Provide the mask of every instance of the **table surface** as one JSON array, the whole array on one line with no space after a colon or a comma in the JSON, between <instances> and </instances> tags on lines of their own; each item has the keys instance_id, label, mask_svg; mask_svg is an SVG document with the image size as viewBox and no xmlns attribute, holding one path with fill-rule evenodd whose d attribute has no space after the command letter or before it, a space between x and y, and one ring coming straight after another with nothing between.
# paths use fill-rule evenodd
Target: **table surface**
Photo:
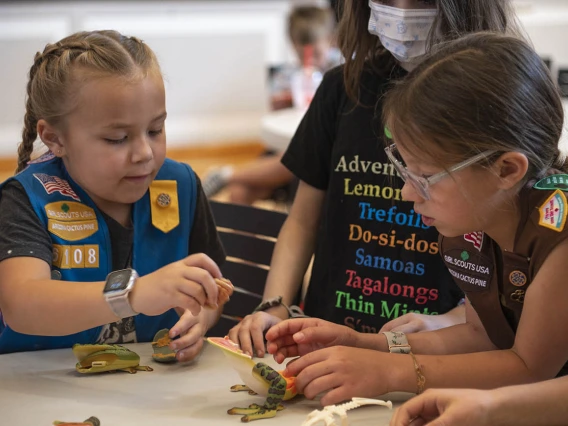
<instances>
[{"instance_id":1,"label":"table surface","mask_svg":"<svg viewBox=\"0 0 568 426\"><path fill-rule=\"evenodd\" d=\"M155 371L130 374L121 372L84 375L77 373L74 368L76 361L71 349L31 352L0 355L0 416L2 425L31 425L35 426L50 425L55 420L80 422L93 415L101 419L101 426L154 425L172 426L179 425L241 425L239 416L226 415L226 410L234 406L245 407L254 402L260 403L264 401L262 397L249 395L245 392L233 393L229 391L230 386L241 382L237 374L227 362L222 351L206 343L203 351L198 359L186 364L158 364L151 360L152 349L149 343L125 345L140 355L142 365L150 365ZM308 413L321 407L318 402L300 398L284 403L286 409L278 413L274 419L256 421L257 426L301 425ZM393 412L385 407L366 406L348 412L349 426L371 425L378 426L387 425ZM396 406L408 398L410 394L391 394L382 397L394 402ZM271 357L266 357L263 361L272 365L276 365Z\"/></svg>"}]
</instances>

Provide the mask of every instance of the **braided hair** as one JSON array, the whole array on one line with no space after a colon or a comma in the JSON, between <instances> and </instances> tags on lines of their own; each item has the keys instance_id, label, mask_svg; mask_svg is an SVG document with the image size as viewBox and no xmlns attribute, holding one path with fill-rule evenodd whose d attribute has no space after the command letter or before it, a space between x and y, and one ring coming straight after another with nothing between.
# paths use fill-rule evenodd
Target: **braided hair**
<instances>
[{"instance_id":1,"label":"braided hair","mask_svg":"<svg viewBox=\"0 0 568 426\"><path fill-rule=\"evenodd\" d=\"M21 142L18 147L18 161L16 173L22 171L29 161L34 149L34 143L37 138L37 123L42 118L55 127L60 124L71 109L72 88L76 78L75 73L79 70L97 74L122 76L129 77L147 73L152 70L160 71L157 60L151 49L139 39L125 36L115 31L106 30L104 31L86 31L73 34L53 44L47 44L43 51L36 54L30 71L27 86L26 108Z\"/></svg>"}]
</instances>

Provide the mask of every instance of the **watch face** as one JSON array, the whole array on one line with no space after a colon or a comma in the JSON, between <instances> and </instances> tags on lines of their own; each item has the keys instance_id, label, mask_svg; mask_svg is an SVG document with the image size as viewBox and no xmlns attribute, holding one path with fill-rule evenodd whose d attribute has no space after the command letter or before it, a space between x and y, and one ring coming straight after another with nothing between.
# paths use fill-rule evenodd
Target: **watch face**
<instances>
[{"instance_id":1,"label":"watch face","mask_svg":"<svg viewBox=\"0 0 568 426\"><path fill-rule=\"evenodd\" d=\"M132 274L132 270L126 269L128 270L121 270L112 272L108 277L103 292L111 292L120 291L126 289L129 281Z\"/></svg>"}]
</instances>

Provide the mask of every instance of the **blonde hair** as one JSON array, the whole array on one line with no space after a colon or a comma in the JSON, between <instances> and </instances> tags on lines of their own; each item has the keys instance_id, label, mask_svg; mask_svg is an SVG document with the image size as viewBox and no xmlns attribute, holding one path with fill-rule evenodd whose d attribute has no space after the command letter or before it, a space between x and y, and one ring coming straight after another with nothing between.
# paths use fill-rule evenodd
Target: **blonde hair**
<instances>
[{"instance_id":1,"label":"blonde hair","mask_svg":"<svg viewBox=\"0 0 568 426\"><path fill-rule=\"evenodd\" d=\"M18 147L18 163L16 172L23 170L30 159L37 136L37 122L42 119L55 126L61 123L70 110L70 101L73 92L72 87L76 79L76 70L85 71L87 76L100 75L131 77L146 75L151 71L159 73L160 69L155 54L147 45L135 37L128 37L110 29L103 31L77 32L53 44L47 44L43 51L36 54L29 75L22 141Z\"/></svg>"},{"instance_id":2,"label":"blonde hair","mask_svg":"<svg viewBox=\"0 0 568 426\"><path fill-rule=\"evenodd\" d=\"M303 6L294 8L288 18L288 33L291 41L302 46L315 43L324 38L331 38L334 32L335 20L332 10L313 6Z\"/></svg>"}]
</instances>

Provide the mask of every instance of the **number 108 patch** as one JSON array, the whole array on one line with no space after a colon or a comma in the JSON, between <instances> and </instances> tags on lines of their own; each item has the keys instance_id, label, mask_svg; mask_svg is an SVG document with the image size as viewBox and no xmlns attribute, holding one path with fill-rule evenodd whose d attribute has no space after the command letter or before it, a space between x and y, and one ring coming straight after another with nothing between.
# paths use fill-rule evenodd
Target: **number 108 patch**
<instances>
[{"instance_id":1,"label":"number 108 patch","mask_svg":"<svg viewBox=\"0 0 568 426\"><path fill-rule=\"evenodd\" d=\"M53 265L61 269L82 268L99 268L99 245L63 245L53 244Z\"/></svg>"}]
</instances>

